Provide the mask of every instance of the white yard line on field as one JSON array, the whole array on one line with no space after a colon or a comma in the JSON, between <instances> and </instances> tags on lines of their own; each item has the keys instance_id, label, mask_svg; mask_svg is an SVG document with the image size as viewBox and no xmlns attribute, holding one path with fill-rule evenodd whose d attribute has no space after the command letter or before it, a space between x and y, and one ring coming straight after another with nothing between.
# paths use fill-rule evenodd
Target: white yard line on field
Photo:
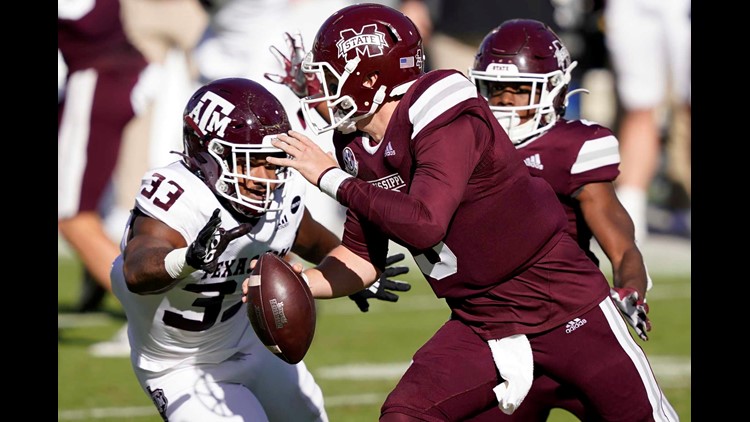
<instances>
[{"instance_id":1,"label":"white yard line on field","mask_svg":"<svg viewBox=\"0 0 750 422\"><path fill-rule=\"evenodd\" d=\"M389 379L398 379L408 367L408 361L399 363L369 364L352 364L323 367L313 371L316 378L321 379L346 380ZM677 388L690 386L691 378L691 358L679 356L664 356L657 355L648 357L656 377L663 388Z\"/></svg>"},{"instance_id":2,"label":"white yard line on field","mask_svg":"<svg viewBox=\"0 0 750 422\"><path fill-rule=\"evenodd\" d=\"M393 362L395 363L344 365L323 367L313 371L316 378L323 379L345 380L352 379L360 380L375 379L397 379L405 371L409 364L405 362ZM691 358L687 357L667 356L650 356L650 361L658 381L663 388L684 388L691 386ZM129 418L156 415L156 411L152 406L143 407L120 407L62 410L58 410L58 420L69 420ZM382 403L387 393L362 393L364 394L329 396L325 398L326 407L332 407L356 405L369 405Z\"/></svg>"},{"instance_id":3,"label":"white yard line on field","mask_svg":"<svg viewBox=\"0 0 750 422\"><path fill-rule=\"evenodd\" d=\"M100 408L65 410L58 410L58 421L66 420L70 421L77 420L104 419L115 419L119 418L126 419L137 417L158 416L155 408L151 406L143 406L139 407L116 407ZM388 393L384 392L382 393L369 393L350 395L329 396L325 398L325 404L327 408L343 406L362 405L370 405L379 404L383 402Z\"/></svg>"}]
</instances>

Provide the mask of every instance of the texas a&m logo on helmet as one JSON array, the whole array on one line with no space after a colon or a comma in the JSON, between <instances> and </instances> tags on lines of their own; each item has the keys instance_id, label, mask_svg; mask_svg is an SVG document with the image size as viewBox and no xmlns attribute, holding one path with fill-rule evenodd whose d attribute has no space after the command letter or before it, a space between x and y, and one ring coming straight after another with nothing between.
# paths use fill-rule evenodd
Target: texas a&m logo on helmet
<instances>
[{"instance_id":1,"label":"texas a&m logo on helmet","mask_svg":"<svg viewBox=\"0 0 750 422\"><path fill-rule=\"evenodd\" d=\"M203 134L214 133L219 137L224 137L226 129L231 121L229 114L234 110L235 105L213 92L206 91L200 100L190 112L188 116L197 126L201 130Z\"/></svg>"}]
</instances>

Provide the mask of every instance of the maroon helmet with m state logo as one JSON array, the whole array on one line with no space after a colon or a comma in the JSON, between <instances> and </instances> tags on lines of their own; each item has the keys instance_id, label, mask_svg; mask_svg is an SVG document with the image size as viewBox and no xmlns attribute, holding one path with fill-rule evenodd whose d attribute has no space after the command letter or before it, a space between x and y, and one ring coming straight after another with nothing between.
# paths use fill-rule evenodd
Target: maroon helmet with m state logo
<instances>
[{"instance_id":1,"label":"maroon helmet with m state logo","mask_svg":"<svg viewBox=\"0 0 750 422\"><path fill-rule=\"evenodd\" d=\"M315 74L323 82L323 93L301 99L303 114L310 127L318 134L333 129L344 131L353 131L355 122L374 113L387 97L403 95L408 87L406 83L414 80L424 71L424 56L421 37L414 23L402 13L388 6L364 3L346 7L334 13L320 27L312 46L302 65L303 72ZM321 102L325 102L330 116L330 125L319 126L316 120L310 118L310 110ZM373 75L378 75L374 84L366 83Z\"/></svg>"}]
</instances>

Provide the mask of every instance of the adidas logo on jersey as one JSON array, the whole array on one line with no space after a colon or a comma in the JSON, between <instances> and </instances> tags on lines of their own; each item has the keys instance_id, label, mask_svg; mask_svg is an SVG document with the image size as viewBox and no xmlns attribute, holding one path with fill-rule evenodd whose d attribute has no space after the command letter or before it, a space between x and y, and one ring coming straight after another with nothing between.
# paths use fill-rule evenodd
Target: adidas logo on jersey
<instances>
[{"instance_id":1,"label":"adidas logo on jersey","mask_svg":"<svg viewBox=\"0 0 750 422\"><path fill-rule=\"evenodd\" d=\"M284 214L283 216L282 214L281 220L278 226L279 229L281 229L285 227L289 224L288 218L286 214Z\"/></svg>"},{"instance_id":2,"label":"adidas logo on jersey","mask_svg":"<svg viewBox=\"0 0 750 422\"><path fill-rule=\"evenodd\" d=\"M391 143L389 142L386 146L384 154L385 157L391 156L395 156L396 152L395 151L392 147Z\"/></svg>"},{"instance_id":3,"label":"adidas logo on jersey","mask_svg":"<svg viewBox=\"0 0 750 422\"><path fill-rule=\"evenodd\" d=\"M566 324L566 328L565 330L568 334L574 331L587 323L586 319L575 318L574 320L570 321Z\"/></svg>"},{"instance_id":4,"label":"adidas logo on jersey","mask_svg":"<svg viewBox=\"0 0 750 422\"><path fill-rule=\"evenodd\" d=\"M544 166L541 162L540 156L538 153L524 159L524 164L528 167L530 167L535 168L539 170L543 170Z\"/></svg>"}]
</instances>

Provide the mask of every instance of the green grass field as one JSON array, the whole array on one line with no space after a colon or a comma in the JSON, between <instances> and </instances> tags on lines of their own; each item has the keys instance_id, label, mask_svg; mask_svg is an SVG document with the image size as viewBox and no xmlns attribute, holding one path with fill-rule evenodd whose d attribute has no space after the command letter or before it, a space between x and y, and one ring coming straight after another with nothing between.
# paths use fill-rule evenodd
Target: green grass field
<instances>
[{"instance_id":1,"label":"green grass field","mask_svg":"<svg viewBox=\"0 0 750 422\"><path fill-rule=\"evenodd\" d=\"M305 360L324 392L329 417L332 422L372 422L378 419L380 405L417 349L447 318L448 310L441 300L436 299L426 283L413 268L410 273L400 278L413 284L412 291L402 294L398 304L371 301L370 313L361 313L353 302L346 298L319 302L318 321L314 342ZM76 260L61 258L58 262L58 420L157 422L161 420L150 400L140 389L131 370L128 358L100 358L91 356L87 349L94 343L110 339L126 321L118 302L111 295L107 298L103 312L83 315L70 313L80 286L80 264ZM689 276L661 276L653 271L654 287L649 294L650 316L653 326L648 342L639 342L650 358L657 378L683 422L691 421L691 281ZM561 422L578 420L564 411L554 411L549 421Z\"/></svg>"}]
</instances>

